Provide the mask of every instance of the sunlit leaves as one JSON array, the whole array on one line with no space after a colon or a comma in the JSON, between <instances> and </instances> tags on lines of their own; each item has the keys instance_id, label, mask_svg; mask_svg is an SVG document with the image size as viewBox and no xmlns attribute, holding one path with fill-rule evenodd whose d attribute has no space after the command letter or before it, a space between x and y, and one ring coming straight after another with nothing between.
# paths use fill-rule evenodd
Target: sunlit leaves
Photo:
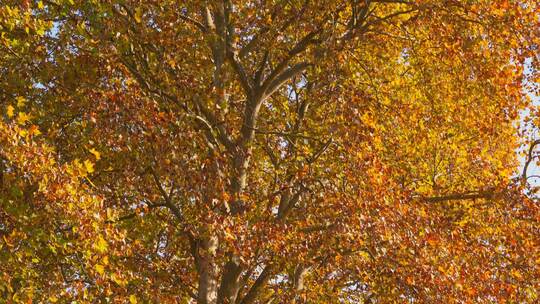
<instances>
[{"instance_id":1,"label":"sunlit leaves","mask_svg":"<svg viewBox=\"0 0 540 304\"><path fill-rule=\"evenodd\" d=\"M104 274L105 270L104 266L99 264L96 264L95 267L96 272L102 275Z\"/></svg>"},{"instance_id":2,"label":"sunlit leaves","mask_svg":"<svg viewBox=\"0 0 540 304\"><path fill-rule=\"evenodd\" d=\"M11 105L8 105L6 111L6 115L10 118L12 118L14 116L14 112L15 108Z\"/></svg>"},{"instance_id":3,"label":"sunlit leaves","mask_svg":"<svg viewBox=\"0 0 540 304\"><path fill-rule=\"evenodd\" d=\"M95 242L95 247L99 252L104 253L107 249L108 245L104 238L101 236L99 236L99 237L96 243Z\"/></svg>"},{"instance_id":4,"label":"sunlit leaves","mask_svg":"<svg viewBox=\"0 0 540 304\"><path fill-rule=\"evenodd\" d=\"M96 160L100 160L101 159L101 155L95 148L91 148L90 150L89 148L89 152L93 155L94 155L94 156Z\"/></svg>"},{"instance_id":5,"label":"sunlit leaves","mask_svg":"<svg viewBox=\"0 0 540 304\"><path fill-rule=\"evenodd\" d=\"M19 125L23 125L30 119L29 115L22 111L18 113L17 118L17 122Z\"/></svg>"},{"instance_id":6,"label":"sunlit leaves","mask_svg":"<svg viewBox=\"0 0 540 304\"><path fill-rule=\"evenodd\" d=\"M61 1L9 1L0 8L0 93L2 114L0 118L0 298L6 294L9 301L60 302L98 302L108 298L124 303L188 303L195 301L204 277L212 287L222 285L219 279L238 272L236 291L238 304L256 282L263 282L254 302L361 303L367 302L474 303L505 301L533 303L538 299L538 204L523 194L522 184L513 180L518 164L515 151L521 140L516 130L520 111L532 103L523 94L537 76L538 6L534 1L247 1L220 2L182 1ZM537 113L531 110L529 124L535 125Z\"/></svg>"}]
</instances>

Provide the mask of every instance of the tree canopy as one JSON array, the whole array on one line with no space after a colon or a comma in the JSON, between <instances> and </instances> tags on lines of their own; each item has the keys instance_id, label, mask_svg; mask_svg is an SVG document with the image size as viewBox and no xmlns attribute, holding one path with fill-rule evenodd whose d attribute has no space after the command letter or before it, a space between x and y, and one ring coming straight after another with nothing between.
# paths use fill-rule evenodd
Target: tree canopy
<instances>
[{"instance_id":1,"label":"tree canopy","mask_svg":"<svg viewBox=\"0 0 540 304\"><path fill-rule=\"evenodd\" d=\"M540 141L533 138L540 117L534 103L539 94L540 4L535 0L184 0L0 0L0 303L194 303L201 304L302 303L537 303L540 299L540 204L535 196L535 186L528 183Z\"/></svg>"}]
</instances>

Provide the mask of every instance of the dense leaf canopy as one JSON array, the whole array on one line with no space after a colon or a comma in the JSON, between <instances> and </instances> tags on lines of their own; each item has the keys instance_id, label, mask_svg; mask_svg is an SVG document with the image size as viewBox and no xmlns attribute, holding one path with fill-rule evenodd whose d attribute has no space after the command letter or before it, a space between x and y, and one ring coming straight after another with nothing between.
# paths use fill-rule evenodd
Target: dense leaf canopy
<instances>
[{"instance_id":1,"label":"dense leaf canopy","mask_svg":"<svg viewBox=\"0 0 540 304\"><path fill-rule=\"evenodd\" d=\"M528 181L540 142L533 139L539 116L533 101L539 94L540 5L537 0L185 0L0 0L0 302L51 303L196 303L200 304L299 303L538 303L540 296L540 206Z\"/></svg>"}]
</instances>

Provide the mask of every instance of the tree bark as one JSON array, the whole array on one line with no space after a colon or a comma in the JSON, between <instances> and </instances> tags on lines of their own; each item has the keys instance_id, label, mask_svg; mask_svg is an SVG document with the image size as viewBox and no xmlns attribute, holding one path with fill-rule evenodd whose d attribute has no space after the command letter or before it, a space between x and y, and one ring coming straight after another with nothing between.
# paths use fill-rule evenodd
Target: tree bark
<instances>
[{"instance_id":1,"label":"tree bark","mask_svg":"<svg viewBox=\"0 0 540 304\"><path fill-rule=\"evenodd\" d=\"M218 288L217 280L219 268L215 261L215 255L218 244L217 237L211 237L206 240L200 241L195 246L194 252L197 270L199 275L198 284L198 293L197 304L217 304L217 298Z\"/></svg>"}]
</instances>

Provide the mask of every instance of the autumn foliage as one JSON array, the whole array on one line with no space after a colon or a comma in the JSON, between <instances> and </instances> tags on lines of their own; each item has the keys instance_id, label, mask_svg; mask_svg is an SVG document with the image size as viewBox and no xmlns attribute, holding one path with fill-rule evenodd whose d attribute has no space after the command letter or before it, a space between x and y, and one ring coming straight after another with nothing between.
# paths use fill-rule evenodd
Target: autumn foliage
<instances>
[{"instance_id":1,"label":"autumn foliage","mask_svg":"<svg viewBox=\"0 0 540 304\"><path fill-rule=\"evenodd\" d=\"M199 304L302 303L538 303L540 299L540 206L529 178L540 144L532 137L540 121L533 101L539 94L540 5L537 0L217 0L209 1L147 0L0 0L0 303L195 303Z\"/></svg>"}]
</instances>

